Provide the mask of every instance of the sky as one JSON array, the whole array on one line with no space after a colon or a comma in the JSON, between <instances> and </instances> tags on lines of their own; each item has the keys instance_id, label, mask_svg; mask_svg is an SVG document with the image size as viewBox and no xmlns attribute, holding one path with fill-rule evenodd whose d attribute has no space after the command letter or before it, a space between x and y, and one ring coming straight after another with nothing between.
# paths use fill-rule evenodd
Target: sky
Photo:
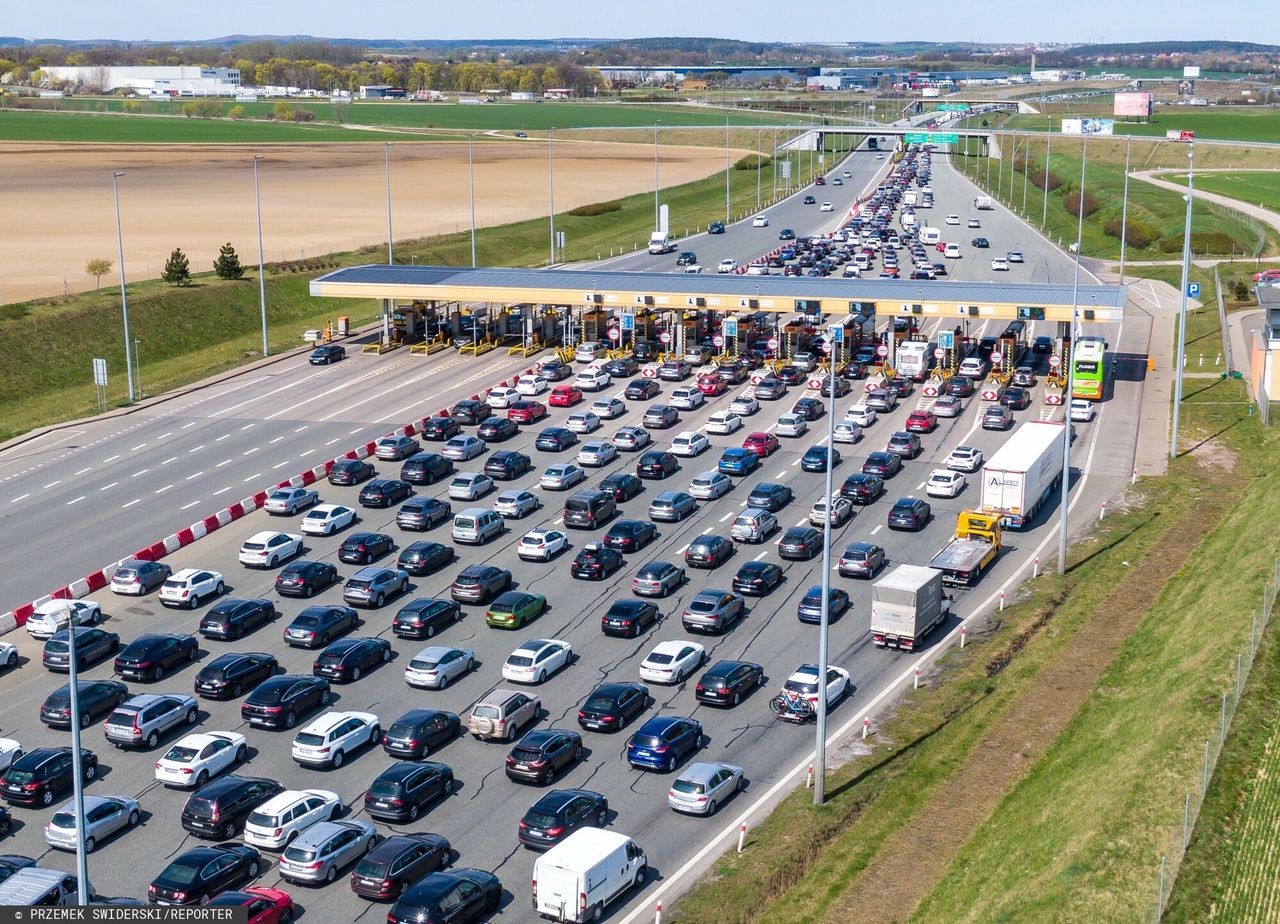
<instances>
[{"instance_id":1,"label":"sky","mask_svg":"<svg viewBox=\"0 0 1280 924\"><path fill-rule=\"evenodd\" d=\"M1072 0L1068 4L1019 0L917 0L907 4L807 3L766 0L490 0L480 4L417 0L131 0L53 0L48 5L5 0L0 34L34 38L196 41L226 35L308 35L335 38L437 39L686 36L709 36L756 41L832 42L897 40L1007 42L1128 42L1167 39L1218 39L1280 44L1280 18L1269 0Z\"/></svg>"}]
</instances>

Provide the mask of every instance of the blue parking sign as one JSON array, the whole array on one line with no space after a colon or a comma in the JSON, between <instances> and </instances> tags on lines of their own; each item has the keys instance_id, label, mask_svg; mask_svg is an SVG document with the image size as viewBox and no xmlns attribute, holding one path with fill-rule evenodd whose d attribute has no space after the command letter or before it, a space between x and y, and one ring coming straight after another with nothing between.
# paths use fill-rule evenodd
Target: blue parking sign
<instances>
[{"instance_id":1,"label":"blue parking sign","mask_svg":"<svg viewBox=\"0 0 1280 924\"><path fill-rule=\"evenodd\" d=\"M840 325L832 325L829 329L831 337L833 343L843 343L844 339L844 328Z\"/></svg>"},{"instance_id":2,"label":"blue parking sign","mask_svg":"<svg viewBox=\"0 0 1280 924\"><path fill-rule=\"evenodd\" d=\"M723 333L726 338L736 338L738 334L738 323L736 319L732 318L726 318L723 323Z\"/></svg>"},{"instance_id":3,"label":"blue parking sign","mask_svg":"<svg viewBox=\"0 0 1280 924\"><path fill-rule=\"evenodd\" d=\"M628 313L621 315L621 331L634 331L635 327L635 318L633 314Z\"/></svg>"},{"instance_id":4,"label":"blue parking sign","mask_svg":"<svg viewBox=\"0 0 1280 924\"><path fill-rule=\"evenodd\" d=\"M1200 284L1192 282L1187 284L1187 296L1190 298L1198 298L1200 294Z\"/></svg>"}]
</instances>

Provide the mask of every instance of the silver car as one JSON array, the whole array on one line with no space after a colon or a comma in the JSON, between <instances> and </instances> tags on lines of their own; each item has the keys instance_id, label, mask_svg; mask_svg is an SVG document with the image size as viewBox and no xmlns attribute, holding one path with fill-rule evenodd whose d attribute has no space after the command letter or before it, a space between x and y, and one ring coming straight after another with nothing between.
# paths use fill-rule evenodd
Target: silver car
<instances>
[{"instance_id":1,"label":"silver car","mask_svg":"<svg viewBox=\"0 0 1280 924\"><path fill-rule=\"evenodd\" d=\"M475 661L474 652L470 650L443 646L427 646L414 655L405 669L405 681L410 687L444 689L453 681L463 677L473 669Z\"/></svg>"},{"instance_id":2,"label":"silver car","mask_svg":"<svg viewBox=\"0 0 1280 924\"><path fill-rule=\"evenodd\" d=\"M732 488L733 482L727 475L715 470L710 470L694 477L691 482L689 492L694 498L705 500L713 500L722 496Z\"/></svg>"},{"instance_id":3,"label":"silver car","mask_svg":"<svg viewBox=\"0 0 1280 924\"><path fill-rule=\"evenodd\" d=\"M508 490L500 493L494 501L494 511L504 518L521 518L537 510L541 503L537 496L526 490Z\"/></svg>"},{"instance_id":4,"label":"silver car","mask_svg":"<svg viewBox=\"0 0 1280 924\"><path fill-rule=\"evenodd\" d=\"M421 447L419 441L411 437L402 435L384 437L378 440L375 446L375 454L378 459L394 461L404 459L418 452Z\"/></svg>"},{"instance_id":5,"label":"silver car","mask_svg":"<svg viewBox=\"0 0 1280 924\"><path fill-rule=\"evenodd\" d=\"M697 762L688 766L673 783L668 792L668 803L671 808L679 812L708 815L714 814L720 804L726 801L743 788L744 782L742 767L718 762Z\"/></svg>"},{"instance_id":6,"label":"silver car","mask_svg":"<svg viewBox=\"0 0 1280 924\"><path fill-rule=\"evenodd\" d=\"M697 507L694 499L689 493L678 491L664 491L655 497L648 507L648 515L651 520L672 522L681 520L686 516L696 511Z\"/></svg>"},{"instance_id":7,"label":"silver car","mask_svg":"<svg viewBox=\"0 0 1280 924\"><path fill-rule=\"evenodd\" d=\"M373 824L363 819L319 822L308 828L285 849L279 861L279 873L283 879L296 883L333 883L343 868L351 864L373 849L380 839Z\"/></svg>"},{"instance_id":8,"label":"silver car","mask_svg":"<svg viewBox=\"0 0 1280 924\"><path fill-rule=\"evenodd\" d=\"M104 796L84 794L85 840L85 852L92 852L99 843L118 831L137 826L140 821L140 804L134 799L123 796ZM77 837L75 819L75 801L71 800L62 806L45 826L44 836L47 843L57 849L72 851L77 849Z\"/></svg>"}]
</instances>

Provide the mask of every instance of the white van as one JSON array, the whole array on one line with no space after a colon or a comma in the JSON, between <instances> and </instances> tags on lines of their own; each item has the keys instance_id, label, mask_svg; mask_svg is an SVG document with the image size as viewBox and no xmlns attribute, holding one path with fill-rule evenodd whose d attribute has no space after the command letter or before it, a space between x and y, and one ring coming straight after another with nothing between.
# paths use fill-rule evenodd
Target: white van
<instances>
[{"instance_id":1,"label":"white van","mask_svg":"<svg viewBox=\"0 0 1280 924\"><path fill-rule=\"evenodd\" d=\"M941 239L941 233L939 229L927 227L921 227L919 230L919 239L922 244L929 245L936 245Z\"/></svg>"},{"instance_id":2,"label":"white van","mask_svg":"<svg viewBox=\"0 0 1280 924\"><path fill-rule=\"evenodd\" d=\"M467 544L482 544L500 535L503 529L503 518L493 509L472 507L465 509L454 517L451 534L454 541Z\"/></svg>"},{"instance_id":3,"label":"white van","mask_svg":"<svg viewBox=\"0 0 1280 924\"><path fill-rule=\"evenodd\" d=\"M540 917L567 922L583 922L601 919L607 904L633 887L639 888L644 884L648 862L643 851L631 837L618 832L586 826L576 831L535 860L532 877L533 907Z\"/></svg>"},{"instance_id":4,"label":"white van","mask_svg":"<svg viewBox=\"0 0 1280 924\"><path fill-rule=\"evenodd\" d=\"M21 868L0 885L0 906L23 906L32 907L77 905L77 879L62 871L32 866ZM96 898L94 891L91 886L87 890L90 900Z\"/></svg>"}]
</instances>

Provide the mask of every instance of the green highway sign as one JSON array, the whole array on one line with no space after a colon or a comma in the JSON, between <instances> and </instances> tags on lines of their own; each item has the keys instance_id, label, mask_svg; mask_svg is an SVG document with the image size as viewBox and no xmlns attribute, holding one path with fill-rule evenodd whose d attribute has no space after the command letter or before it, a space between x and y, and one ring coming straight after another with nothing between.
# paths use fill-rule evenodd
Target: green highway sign
<instances>
[{"instance_id":1,"label":"green highway sign","mask_svg":"<svg viewBox=\"0 0 1280 924\"><path fill-rule=\"evenodd\" d=\"M958 133L935 133L904 133L903 137L905 143L910 144L914 143L921 144L931 143L932 144L954 144L958 142Z\"/></svg>"},{"instance_id":2,"label":"green highway sign","mask_svg":"<svg viewBox=\"0 0 1280 924\"><path fill-rule=\"evenodd\" d=\"M969 111L969 104L965 103L942 103L937 106L937 111L952 111L965 112Z\"/></svg>"}]
</instances>

